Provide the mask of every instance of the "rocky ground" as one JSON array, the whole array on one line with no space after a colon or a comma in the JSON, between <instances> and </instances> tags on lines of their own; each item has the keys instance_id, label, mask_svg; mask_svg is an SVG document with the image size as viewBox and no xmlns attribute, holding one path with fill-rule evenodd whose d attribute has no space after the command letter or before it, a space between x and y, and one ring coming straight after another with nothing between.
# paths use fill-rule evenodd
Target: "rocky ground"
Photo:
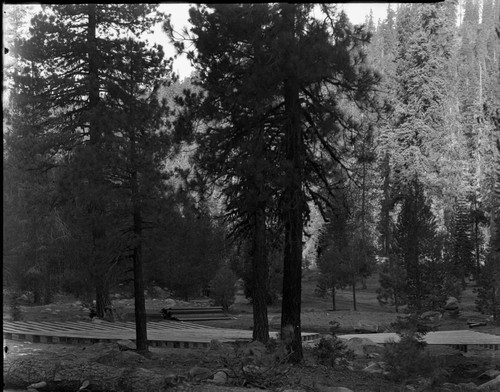
<instances>
[{"instance_id":1,"label":"rocky ground","mask_svg":"<svg viewBox=\"0 0 500 392\"><path fill-rule=\"evenodd\" d=\"M382 359L383 347L360 341L346 342L355 355L346 364L332 367L318 364L311 347L314 343L305 348L305 361L300 365L288 365L275 360L260 347L236 347L215 343L208 349L151 349L151 353L145 356L126 348L127 344L103 343L84 346L26 343L6 341L9 351L4 357L4 380L9 387L22 388L31 392L40 391L78 391L87 380L88 385L80 391L138 392L155 391L249 391L253 388L262 391L330 392L341 391L369 392L386 391L481 391L480 386L492 380L500 381L500 357L493 351L476 351L465 354L453 349L428 347L430 354L440 359L442 370L448 375L439 386L431 384L436 380L418 378L411 380L404 386L404 382L395 383L385 372ZM39 388L28 388L32 383Z\"/></svg>"},{"instance_id":2,"label":"rocky ground","mask_svg":"<svg viewBox=\"0 0 500 392\"><path fill-rule=\"evenodd\" d=\"M4 381L8 386L20 391L98 392L203 391L241 392L245 391L316 392L439 391L437 392L500 390L500 351L471 347L466 354L450 348L434 346L426 349L437 365L436 375L395 381L388 372L384 362L384 349L367 341L345 342L354 354L345 361L328 366L320 363L314 353L316 342L308 343L304 350L305 360L299 365L290 365L280 362L279 350L265 350L260 347L238 347L222 345L216 342L208 349L166 349L152 348L149 354L143 355L115 344L98 344L83 346L6 341L8 352L4 356ZM319 299L313 295L314 286L306 281L304 285L302 323L303 331L329 333L331 320L339 323L341 333L386 331L398 316L393 309L381 308L374 298L375 282L369 282L368 289L358 293L358 311L350 310L350 293L340 291L337 298L338 310L334 312L329 307L329 299ZM41 321L90 320L85 305L71 297L57 296L51 305L35 306L24 303L20 309L23 321ZM486 318L474 311L472 290L467 290L461 300L458 316L445 313L431 317L440 330L468 329L467 320ZM240 294L232 310L233 320L211 321L204 324L225 328L250 329L253 323L250 306ZM189 304L169 298L148 298L147 304L148 311L155 312L166 306L205 306L210 302L205 298ZM115 295L114 306L122 315L132 310L133 300ZM279 329L279 307L269 307L270 328ZM500 328L487 323L475 330L500 335ZM8 303L4 303L4 320L11 317ZM487 387L494 382L497 386Z\"/></svg>"}]
</instances>

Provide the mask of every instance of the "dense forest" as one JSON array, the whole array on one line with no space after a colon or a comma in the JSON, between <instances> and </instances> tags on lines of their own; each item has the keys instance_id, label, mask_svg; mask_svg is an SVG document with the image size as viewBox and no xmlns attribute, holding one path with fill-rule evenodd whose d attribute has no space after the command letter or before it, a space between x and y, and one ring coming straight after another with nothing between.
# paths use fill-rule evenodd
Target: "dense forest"
<instances>
[{"instance_id":1,"label":"dense forest","mask_svg":"<svg viewBox=\"0 0 500 392\"><path fill-rule=\"evenodd\" d=\"M168 17L149 4L110 4L48 5L28 23L28 6L8 6L4 16L11 27L4 39L14 61L4 67L4 100L3 286L18 294L29 292L35 304L50 303L55 292L67 292L87 301L95 300L101 318L113 292L124 290L134 293L138 349L147 349L144 292L159 286L184 299L228 289L239 278L243 279L247 296L252 299L255 325L253 337L265 343L269 336L267 305L281 301L283 331L291 325L293 360L301 360L300 323L302 270L316 267L320 272L317 295L331 294L335 310L335 289L351 287L356 310L356 287L375 271L380 275L379 303L418 314L443 307L449 296L459 297L468 280L476 282L477 308L500 322L500 0L465 0L392 5L377 24L369 14L364 25L354 25L332 4L266 4L200 5L190 9L190 24L182 33L174 32ZM161 45L146 42L143 35L160 23L179 53L186 53L194 68L192 76L181 81L172 71L172 59L166 59Z\"/></svg>"}]
</instances>

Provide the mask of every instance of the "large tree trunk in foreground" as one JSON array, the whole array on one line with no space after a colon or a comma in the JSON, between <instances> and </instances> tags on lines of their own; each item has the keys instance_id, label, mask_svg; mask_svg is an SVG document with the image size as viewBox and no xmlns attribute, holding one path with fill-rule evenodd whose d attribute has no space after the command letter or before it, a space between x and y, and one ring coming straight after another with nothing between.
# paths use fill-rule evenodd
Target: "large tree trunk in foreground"
<instances>
[{"instance_id":1,"label":"large tree trunk in foreground","mask_svg":"<svg viewBox=\"0 0 500 392\"><path fill-rule=\"evenodd\" d=\"M299 362L303 359L301 335L301 289L302 267L303 200L302 195L302 139L300 123L300 112L298 82L296 77L285 81L285 104L287 115L286 137L287 141L286 157L290 166L288 184L285 192L283 216L285 223L284 266L283 275L283 292L281 330L293 328L293 337L289 347L292 352L290 359L294 362ZM293 10L291 23L293 27Z\"/></svg>"},{"instance_id":2,"label":"large tree trunk in foreground","mask_svg":"<svg viewBox=\"0 0 500 392\"><path fill-rule=\"evenodd\" d=\"M134 289L135 320L136 330L136 345L138 351L148 351L146 310L144 290L145 291L142 254L143 235L141 202L140 198L138 173L136 168L137 162L136 140L133 128L130 133L130 157L132 169L131 182L132 203L133 209L133 227L135 244L133 250Z\"/></svg>"},{"instance_id":3,"label":"large tree trunk in foreground","mask_svg":"<svg viewBox=\"0 0 500 392\"><path fill-rule=\"evenodd\" d=\"M259 209L255 214L254 237L252 255L252 271L253 291L252 295L253 307L253 339L265 343L269 340L269 328L267 308L268 282L269 268L267 254L266 235L265 216L263 210Z\"/></svg>"},{"instance_id":4,"label":"large tree trunk in foreground","mask_svg":"<svg viewBox=\"0 0 500 392\"><path fill-rule=\"evenodd\" d=\"M288 330L293 331L292 339L288 346L292 353L290 357L291 361L297 363L303 359L301 332L301 294L302 260L303 206L303 167L304 151L300 118L299 85L297 73L292 60L287 66L286 78L284 82L284 98L286 118L285 130L286 148L286 158L288 169L288 183L284 192L284 205L282 210L285 229L283 287L282 313L281 326L282 336L285 336L284 331ZM295 18L296 4L283 4L282 9L285 27L291 56L296 55Z\"/></svg>"}]
</instances>

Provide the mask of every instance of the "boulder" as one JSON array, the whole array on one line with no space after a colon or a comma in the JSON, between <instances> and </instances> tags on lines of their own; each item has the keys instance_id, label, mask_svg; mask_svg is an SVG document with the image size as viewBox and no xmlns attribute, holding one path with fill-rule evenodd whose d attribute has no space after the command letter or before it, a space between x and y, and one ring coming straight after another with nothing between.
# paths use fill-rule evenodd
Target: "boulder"
<instances>
[{"instance_id":1,"label":"boulder","mask_svg":"<svg viewBox=\"0 0 500 392\"><path fill-rule=\"evenodd\" d=\"M459 302L457 298L453 297L449 297L446 302L445 306L445 310L450 311L455 311L459 309Z\"/></svg>"},{"instance_id":2,"label":"boulder","mask_svg":"<svg viewBox=\"0 0 500 392\"><path fill-rule=\"evenodd\" d=\"M47 385L48 384L44 381L40 381L42 382L34 383L32 384L27 387L29 389L36 389L34 390L45 388Z\"/></svg>"},{"instance_id":3,"label":"boulder","mask_svg":"<svg viewBox=\"0 0 500 392\"><path fill-rule=\"evenodd\" d=\"M198 381L204 380L210 378L213 374L213 372L209 369L208 368L195 366L189 370L188 374L190 378L190 379Z\"/></svg>"},{"instance_id":4,"label":"boulder","mask_svg":"<svg viewBox=\"0 0 500 392\"><path fill-rule=\"evenodd\" d=\"M427 323L437 323L441 320L443 316L442 313L441 313L437 311L428 311L423 313L422 313L420 317L421 320Z\"/></svg>"},{"instance_id":5,"label":"boulder","mask_svg":"<svg viewBox=\"0 0 500 392\"><path fill-rule=\"evenodd\" d=\"M387 373L385 369L385 362L370 362L367 367L365 367L362 371L367 373L374 374L385 374Z\"/></svg>"},{"instance_id":6,"label":"boulder","mask_svg":"<svg viewBox=\"0 0 500 392\"><path fill-rule=\"evenodd\" d=\"M168 308L169 307L173 307L177 305L177 302L174 300L170 298L168 298L164 300L164 306Z\"/></svg>"},{"instance_id":7,"label":"boulder","mask_svg":"<svg viewBox=\"0 0 500 392\"><path fill-rule=\"evenodd\" d=\"M130 340L120 340L116 342L120 351L132 350L136 350L136 344Z\"/></svg>"},{"instance_id":8,"label":"boulder","mask_svg":"<svg viewBox=\"0 0 500 392\"><path fill-rule=\"evenodd\" d=\"M498 376L491 380L485 383L480 385L477 389L479 391L499 391L500 389L500 375L498 375Z\"/></svg>"},{"instance_id":9,"label":"boulder","mask_svg":"<svg viewBox=\"0 0 500 392\"><path fill-rule=\"evenodd\" d=\"M500 370L494 369L490 369L486 371L479 376L478 377L479 380L487 381L491 380L500 375Z\"/></svg>"},{"instance_id":10,"label":"boulder","mask_svg":"<svg viewBox=\"0 0 500 392\"><path fill-rule=\"evenodd\" d=\"M321 392L354 392L350 389L345 387L337 386L328 386L320 384L313 383L313 386L316 391Z\"/></svg>"},{"instance_id":11,"label":"boulder","mask_svg":"<svg viewBox=\"0 0 500 392\"><path fill-rule=\"evenodd\" d=\"M359 338L355 337L348 340L346 344L347 349L351 350L357 356L364 356L378 352L383 350L383 348L375 343L371 340L367 338Z\"/></svg>"},{"instance_id":12,"label":"boulder","mask_svg":"<svg viewBox=\"0 0 500 392\"><path fill-rule=\"evenodd\" d=\"M217 371L214 375L212 380L208 380L211 382L219 385L226 384L228 379L228 376L226 372L224 371Z\"/></svg>"}]
</instances>

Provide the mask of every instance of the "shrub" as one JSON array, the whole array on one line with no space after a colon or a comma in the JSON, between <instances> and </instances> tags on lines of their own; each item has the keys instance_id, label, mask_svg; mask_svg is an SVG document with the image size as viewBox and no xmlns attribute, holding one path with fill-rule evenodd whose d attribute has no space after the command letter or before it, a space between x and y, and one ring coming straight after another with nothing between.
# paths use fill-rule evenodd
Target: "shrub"
<instances>
[{"instance_id":1,"label":"shrub","mask_svg":"<svg viewBox=\"0 0 500 392\"><path fill-rule=\"evenodd\" d=\"M219 270L214 278L211 283L210 296L214 301L216 305L223 307L224 311L228 311L229 307L234 303L236 290L235 286L237 279L236 275L232 271L228 266L223 266Z\"/></svg>"},{"instance_id":2,"label":"shrub","mask_svg":"<svg viewBox=\"0 0 500 392\"><path fill-rule=\"evenodd\" d=\"M330 324L331 337L322 337L317 345L312 348L312 353L318 362L320 364L331 367L340 366L348 366L348 359L352 359L353 354L352 353L341 339L337 337L337 332L339 328L339 323L332 321Z\"/></svg>"},{"instance_id":3,"label":"shrub","mask_svg":"<svg viewBox=\"0 0 500 392\"><path fill-rule=\"evenodd\" d=\"M426 325L422 323L417 314L404 318L400 318L392 326L397 332L400 337L400 342L386 345L384 350L383 357L390 378L398 382L405 382L423 377L430 378L433 383L441 381L444 372L443 368L436 358L431 356L424 351L426 344L422 337L431 329Z\"/></svg>"},{"instance_id":4,"label":"shrub","mask_svg":"<svg viewBox=\"0 0 500 392\"><path fill-rule=\"evenodd\" d=\"M290 355L286 349L286 343L282 340L276 340L272 339L268 345L255 341L248 343L237 343L231 346L226 345L221 349L217 349L220 353L220 362L233 385L242 386L251 386L263 389L282 387L288 383L287 374L292 367L287 363Z\"/></svg>"},{"instance_id":5,"label":"shrub","mask_svg":"<svg viewBox=\"0 0 500 392\"><path fill-rule=\"evenodd\" d=\"M13 293L13 294L10 300L10 304L9 305L12 318L13 321L18 321L22 320L21 307L19 303L18 297L19 297L18 293Z\"/></svg>"}]
</instances>

